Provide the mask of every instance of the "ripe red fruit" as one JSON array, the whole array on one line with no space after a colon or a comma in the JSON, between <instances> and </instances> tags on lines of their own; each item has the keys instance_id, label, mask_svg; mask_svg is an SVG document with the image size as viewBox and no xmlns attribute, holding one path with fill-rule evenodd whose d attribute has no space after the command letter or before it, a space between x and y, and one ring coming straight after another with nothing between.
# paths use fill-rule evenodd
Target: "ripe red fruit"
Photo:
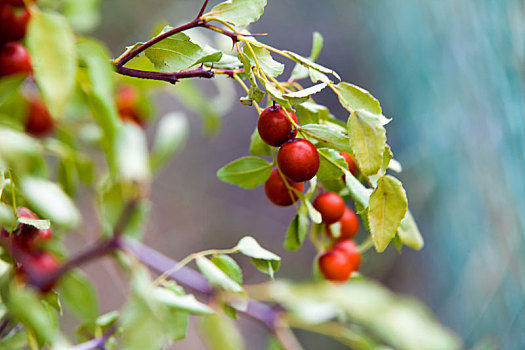
<instances>
[{"instance_id":1,"label":"ripe red fruit","mask_svg":"<svg viewBox=\"0 0 525 350\"><path fill-rule=\"evenodd\" d=\"M29 11L25 9L19 11L14 8L5 1L7 3L0 3L0 43L21 40L25 36L27 28L28 23L31 15Z\"/></svg>"},{"instance_id":2,"label":"ripe red fruit","mask_svg":"<svg viewBox=\"0 0 525 350\"><path fill-rule=\"evenodd\" d=\"M16 244L18 248L28 251L32 250L37 243L51 239L51 233L50 229L40 230L33 226L25 224L21 224L18 231L19 231L17 235L13 236ZM17 211L20 217L38 220L38 216L28 209L24 207L18 207Z\"/></svg>"},{"instance_id":3,"label":"ripe red fruit","mask_svg":"<svg viewBox=\"0 0 525 350\"><path fill-rule=\"evenodd\" d=\"M354 238L358 231L359 227L359 222L357 214L353 210L349 208L345 207L343 215L339 221L340 227L340 233L337 239L339 240L346 239L350 239ZM333 236L331 232L329 227L327 225L327 230L331 236Z\"/></svg>"},{"instance_id":4,"label":"ripe red fruit","mask_svg":"<svg viewBox=\"0 0 525 350\"><path fill-rule=\"evenodd\" d=\"M130 121L135 123L139 125L139 126L143 126L144 122L139 111L138 104L139 96L137 90L130 86L122 86L117 92L115 97L115 101L120 118L124 121Z\"/></svg>"},{"instance_id":5,"label":"ripe red fruit","mask_svg":"<svg viewBox=\"0 0 525 350\"><path fill-rule=\"evenodd\" d=\"M0 47L0 77L2 77L14 74L29 74L33 73L30 57L25 47L20 44L14 42L10 42Z\"/></svg>"},{"instance_id":6,"label":"ripe red fruit","mask_svg":"<svg viewBox=\"0 0 525 350\"><path fill-rule=\"evenodd\" d=\"M361 253L357 250L357 246L355 242L350 240L342 240L333 245L331 249L339 251L344 253L347 257L352 266L352 271L358 271L361 263Z\"/></svg>"},{"instance_id":7,"label":"ripe red fruit","mask_svg":"<svg viewBox=\"0 0 525 350\"><path fill-rule=\"evenodd\" d=\"M25 127L26 132L34 136L38 137L42 137L46 135L53 130L54 126L54 120L44 103L39 99L33 98L29 100L27 117Z\"/></svg>"},{"instance_id":8,"label":"ripe red fruit","mask_svg":"<svg viewBox=\"0 0 525 350\"><path fill-rule=\"evenodd\" d=\"M279 149L277 157L277 162L280 169L287 177L297 182L303 182L309 180L315 176L319 168L319 155L317 150L310 141L303 139L294 139L286 142Z\"/></svg>"},{"instance_id":9,"label":"ripe red fruit","mask_svg":"<svg viewBox=\"0 0 525 350\"><path fill-rule=\"evenodd\" d=\"M277 147L281 146L286 141L295 137L297 133L297 130L293 128L293 126L286 114L285 110L278 104L270 106L263 110L259 117L257 126L260 137L266 143L272 146ZM287 111L288 113L293 120L298 123L295 113Z\"/></svg>"},{"instance_id":10,"label":"ripe red fruit","mask_svg":"<svg viewBox=\"0 0 525 350\"><path fill-rule=\"evenodd\" d=\"M29 283L34 286L38 287L41 292L47 292L54 288L57 279L50 278L60 267L60 263L51 253L43 251L45 252L27 253L18 254L18 258L17 260L20 264L17 270L17 276L21 281Z\"/></svg>"},{"instance_id":11,"label":"ripe red fruit","mask_svg":"<svg viewBox=\"0 0 525 350\"><path fill-rule=\"evenodd\" d=\"M344 251L335 249L329 249L320 256L318 260L319 269L325 278L330 281L337 282L345 282L350 276L353 270L353 265L352 263Z\"/></svg>"},{"instance_id":12,"label":"ripe red fruit","mask_svg":"<svg viewBox=\"0 0 525 350\"><path fill-rule=\"evenodd\" d=\"M23 7L25 6L24 0L1 0L5 3L11 4L12 6ZM35 0L28 0L28 2L35 2Z\"/></svg>"},{"instance_id":13,"label":"ripe red fruit","mask_svg":"<svg viewBox=\"0 0 525 350\"><path fill-rule=\"evenodd\" d=\"M352 173L352 175L356 176L358 172L358 168L354 158L352 155L346 152L340 152L339 154L344 158L348 166L348 170Z\"/></svg>"},{"instance_id":14,"label":"ripe red fruit","mask_svg":"<svg viewBox=\"0 0 525 350\"><path fill-rule=\"evenodd\" d=\"M337 193L331 192L327 192L321 194L317 196L313 202L313 207L321 213L323 222L327 224L331 224L339 220L343 215L345 208L345 204L343 199Z\"/></svg>"},{"instance_id":15,"label":"ripe red fruit","mask_svg":"<svg viewBox=\"0 0 525 350\"><path fill-rule=\"evenodd\" d=\"M273 169L269 178L265 184L265 191L266 195L271 202L276 205L281 206L287 206L291 205L298 200L298 196L294 192L291 196L290 193L277 169ZM291 180L287 179L288 184L292 187L301 192L302 192L304 187L303 183L298 183Z\"/></svg>"}]
</instances>

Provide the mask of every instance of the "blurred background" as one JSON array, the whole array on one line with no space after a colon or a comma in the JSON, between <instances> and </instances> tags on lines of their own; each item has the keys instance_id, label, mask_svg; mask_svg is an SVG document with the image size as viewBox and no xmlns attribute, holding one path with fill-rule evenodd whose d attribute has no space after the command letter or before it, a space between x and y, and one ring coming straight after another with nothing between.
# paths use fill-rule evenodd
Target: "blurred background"
<instances>
[{"instance_id":1,"label":"blurred background","mask_svg":"<svg viewBox=\"0 0 525 350\"><path fill-rule=\"evenodd\" d=\"M324 0L269 0L264 17L249 30L270 34L262 40L276 47L291 50L307 56L310 50L312 32L317 31L324 36L324 48L318 60L321 64L335 69L344 80L366 88L381 101L384 114L394 119L387 127L388 139L395 156L405 166L401 178L408 193L409 204L426 241L424 250L417 252L405 248L400 255L392 246L381 257L371 251L365 255L362 273L378 280L396 292L417 297L427 305L441 322L461 336L466 348L491 349L525 349L525 116L525 3L520 0L452 0L430 1L406 0ZM246 154L257 117L255 110L234 101L233 109L222 118L222 128L212 137L195 113L189 110L191 134L185 148L155 182L152 195L152 213L144 241L175 259L203 249L232 247L243 235L254 235L262 245L284 257L277 277L299 281L310 279L315 249L307 242L298 252L288 253L282 246L287 226L294 214L293 209L283 209L270 204L262 189L245 190L217 181L215 171L228 162ZM201 4L200 0L114 0L102 2L102 19L94 35L108 45L116 57L125 46L148 38L158 22L176 24L193 18ZM160 115L179 108L183 109L184 96L162 93L158 97L156 114ZM250 336L249 349L264 349L265 330L247 321L242 324L244 334ZM306 349L343 348L331 340L299 332L298 336ZM348 116L331 93L316 95L316 100L329 106L332 113L345 120ZM99 283L110 283L122 288L110 269L101 271L95 266L90 268ZM178 344L176 348L205 349L202 342L192 330L188 339ZM266 280L242 259L247 284ZM102 298L104 312L122 304L122 294ZM217 84L199 80L199 85L214 94ZM222 81L223 90L233 89L227 81Z\"/></svg>"}]
</instances>

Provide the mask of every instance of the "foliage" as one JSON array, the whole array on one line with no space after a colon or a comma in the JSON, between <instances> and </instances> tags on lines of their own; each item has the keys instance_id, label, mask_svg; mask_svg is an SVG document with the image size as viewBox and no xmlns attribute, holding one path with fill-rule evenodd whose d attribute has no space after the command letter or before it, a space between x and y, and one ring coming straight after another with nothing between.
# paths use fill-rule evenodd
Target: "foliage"
<instances>
[{"instance_id":1,"label":"foliage","mask_svg":"<svg viewBox=\"0 0 525 350\"><path fill-rule=\"evenodd\" d=\"M240 312L266 325L271 337L287 348L281 332L291 332L287 325L329 335L352 347L366 349L378 346L406 349L459 348L457 338L438 324L419 303L395 296L373 283L357 277L338 287L319 280L307 286L275 281L263 286L243 286L243 273L231 254L248 256L256 268L273 279L280 266L280 257L260 246L253 237L245 237L232 249L214 249L191 254L178 263L139 243L149 208L148 192L155 176L183 146L189 129L185 114L175 110L159 119L153 141L149 143L144 129L154 90L169 89L190 108L200 114L211 132L220 125L220 117L226 113L227 96L208 96L184 78L232 78L247 94L239 102L253 106L258 112L275 102L298 115L299 125L295 125L299 136L313 142L320 156L320 168L305 194L297 193L300 203L283 240L285 249L298 250L309 235L320 252L326 249L320 214L310 202L321 187L340 194L347 201L352 200L370 234L359 247L363 253L372 243L380 253L393 241L420 250L424 242L409 210L403 184L387 171L399 169L386 139L386 119L378 100L364 89L343 81L334 70L315 63L322 46L322 36L315 32L310 57L268 46L244 28L262 15L267 1L234 0L222 2L204 14L207 0L197 18L180 27L167 26L148 42L130 45L122 55L112 61L104 44L77 32L91 28L98 19L96 6L76 7L71 1L59 9L37 4L30 5L32 16L25 41L36 69L32 77L11 76L0 78L0 222L5 231L0 240L3 246L1 289L3 319L0 329L0 348L42 347L71 348L73 343L82 342L81 349L94 349L103 345L128 349L160 348L185 337L189 315L203 316L201 329L211 348L243 349L244 344L233 319ZM111 253L129 279L131 293L121 311L100 315L95 289L90 280L76 269L84 262ZM264 144L255 130L247 156L234 160L217 171L218 179L247 189L263 185L276 165L276 148ZM61 260L61 267L44 275L28 270L22 279L16 250L11 243L25 226L45 231L51 224L53 239L39 243L37 252L51 252ZM82 215L74 202L82 188L90 188L95 193L101 240L78 255L70 256L63 245L64 235L81 227ZM27 93L34 83L58 127L44 138L24 134L27 110ZM231 52L209 46L183 32L191 27L214 31L231 39L235 47ZM332 91L347 111L346 122L334 117L326 106L315 103L314 96L323 91ZM75 342L64 337L61 326L62 305L81 322ZM133 110L126 109L123 87L129 86L140 95ZM339 151L354 154L360 173L352 175ZM16 210L21 206L32 208L42 220L22 218ZM210 296L205 303L186 291L182 285ZM295 65L289 79L282 79L285 64L283 58ZM282 313L256 300L277 302L286 310ZM162 275L153 281L146 266ZM194 260L200 273L185 266ZM142 119L134 120L132 114L139 109ZM89 11L85 17L74 11ZM51 282L57 291L47 290Z\"/></svg>"}]
</instances>

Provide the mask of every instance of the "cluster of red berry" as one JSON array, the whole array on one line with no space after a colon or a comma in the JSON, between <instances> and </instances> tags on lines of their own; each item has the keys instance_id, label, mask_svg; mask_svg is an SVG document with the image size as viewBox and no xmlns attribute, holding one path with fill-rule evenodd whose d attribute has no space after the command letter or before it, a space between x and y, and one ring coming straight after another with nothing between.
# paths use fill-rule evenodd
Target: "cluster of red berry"
<instances>
[{"instance_id":1,"label":"cluster of red berry","mask_svg":"<svg viewBox=\"0 0 525 350\"><path fill-rule=\"evenodd\" d=\"M318 171L320 162L318 152L314 145L306 139L296 138L298 121L295 113L285 110L279 104L275 103L262 111L259 117L257 127L261 139L270 146L280 147L277 156L277 168L273 169L269 178L265 184L265 194L273 204L280 206L289 206L296 202L299 198L296 192L302 192L304 188L304 182L313 178ZM335 192L321 193L314 201L313 205L320 212L327 232L336 243L319 257L319 267L325 278L332 281L346 281L353 271L358 271L360 263L360 255L355 244L351 239L357 234L359 223L357 216L350 208L346 207L343 199ZM345 152L339 153L345 160L351 173L356 176L358 170L352 155ZM332 234L330 225L339 222L340 232L336 235Z\"/></svg>"},{"instance_id":2,"label":"cluster of red berry","mask_svg":"<svg viewBox=\"0 0 525 350\"><path fill-rule=\"evenodd\" d=\"M29 11L22 0L0 0L0 78L15 75L24 75L29 76L33 74L33 69L30 56L27 50L19 41L25 37L27 26L31 16ZM34 136L40 137L45 136L54 129L54 121L47 108L40 98L35 96L27 97L27 109L25 125L26 132Z\"/></svg>"},{"instance_id":3,"label":"cluster of red berry","mask_svg":"<svg viewBox=\"0 0 525 350\"><path fill-rule=\"evenodd\" d=\"M43 293L51 290L54 286L56 281L52 279L48 281L48 277L56 271L61 266L53 254L48 251L42 250L41 246L43 242L48 241L51 237L51 231L48 229L42 230L30 225L21 223L10 235L5 229L1 229L1 237L6 240L6 244L14 260L16 275L19 281L37 285ZM17 210L19 217L37 220L39 219L32 211L24 207L19 207Z\"/></svg>"},{"instance_id":4,"label":"cluster of red berry","mask_svg":"<svg viewBox=\"0 0 525 350\"><path fill-rule=\"evenodd\" d=\"M320 256L318 262L320 271L327 280L338 282L343 282L347 280L353 272L358 270L360 266L361 256L353 239L357 233L359 228L359 223L358 218L353 210L345 206L344 200L336 193L332 192L327 192L317 196L313 203L315 209L321 213L322 219L325 225L326 231L334 243L331 247ZM336 236L330 226L335 223L339 223L339 231Z\"/></svg>"}]
</instances>

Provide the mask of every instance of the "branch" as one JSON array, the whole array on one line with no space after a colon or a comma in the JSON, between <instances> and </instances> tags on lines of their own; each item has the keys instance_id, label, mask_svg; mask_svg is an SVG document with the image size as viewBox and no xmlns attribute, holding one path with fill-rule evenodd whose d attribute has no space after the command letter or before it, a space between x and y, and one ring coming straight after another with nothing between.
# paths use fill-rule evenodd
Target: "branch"
<instances>
[{"instance_id":1,"label":"branch","mask_svg":"<svg viewBox=\"0 0 525 350\"><path fill-rule=\"evenodd\" d=\"M122 249L131 253L143 263L158 273L163 273L169 270L178 264L178 262L145 245L138 241L127 238L124 238L121 242ZM278 328L277 322L280 318L280 312L277 310L261 302L250 300L245 311L239 311L250 318L262 323L270 332L276 333ZM168 276L181 284L208 296L212 296L213 290L209 285L207 279L199 273L192 269L185 266Z\"/></svg>"},{"instance_id":2,"label":"branch","mask_svg":"<svg viewBox=\"0 0 525 350\"><path fill-rule=\"evenodd\" d=\"M86 342L77 345L71 348L71 350L90 350L101 349L99 350L105 349L105 344L109 337L115 332L118 327L116 323L115 323L100 337L92 339Z\"/></svg>"},{"instance_id":3,"label":"branch","mask_svg":"<svg viewBox=\"0 0 525 350\"><path fill-rule=\"evenodd\" d=\"M188 78L193 78L197 77L204 78L211 78L215 75L214 71L201 68L185 71L169 73L159 72L155 72L138 70L125 67L121 67L117 69L117 73L128 76L133 77L145 79L149 79L170 82L168 83L175 84L179 79Z\"/></svg>"}]
</instances>

